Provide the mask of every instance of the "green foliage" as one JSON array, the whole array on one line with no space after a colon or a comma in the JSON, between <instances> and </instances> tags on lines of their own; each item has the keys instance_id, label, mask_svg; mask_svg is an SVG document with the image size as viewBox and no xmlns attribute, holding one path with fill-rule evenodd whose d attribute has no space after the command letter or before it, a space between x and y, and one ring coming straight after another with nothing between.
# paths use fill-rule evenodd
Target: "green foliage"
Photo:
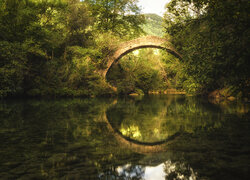
<instances>
[{"instance_id":1,"label":"green foliage","mask_svg":"<svg viewBox=\"0 0 250 180\"><path fill-rule=\"evenodd\" d=\"M150 90L152 90L156 89L160 80L159 78L158 71L144 66L143 68L142 66L142 70L138 71L136 82L136 86L140 89L145 93L147 94Z\"/></svg>"},{"instance_id":2,"label":"green foliage","mask_svg":"<svg viewBox=\"0 0 250 180\"><path fill-rule=\"evenodd\" d=\"M131 78L133 77L129 76L126 76L126 77L119 81L116 86L117 86L117 90L118 94L122 94L125 95L135 92L136 88L135 84L135 80Z\"/></svg>"},{"instance_id":3,"label":"green foliage","mask_svg":"<svg viewBox=\"0 0 250 180\"><path fill-rule=\"evenodd\" d=\"M94 18L94 29L97 29L99 33L110 32L112 32L121 37L124 38L125 36L130 37L134 37L139 35L142 31L141 27L140 26L144 21L144 16L140 14L140 10L136 3L137 3L137 0L104 0L106 1L100 0L84 0L88 3L91 10L92 15Z\"/></svg>"},{"instance_id":4,"label":"green foliage","mask_svg":"<svg viewBox=\"0 0 250 180\"><path fill-rule=\"evenodd\" d=\"M164 78L168 86L168 87L182 90L184 85L183 82L184 81L187 79L186 75L184 71L183 63L179 59L167 52L163 51L161 52L162 56L163 66L165 74L165 76Z\"/></svg>"},{"instance_id":5,"label":"green foliage","mask_svg":"<svg viewBox=\"0 0 250 180\"><path fill-rule=\"evenodd\" d=\"M94 53L93 50L85 49L78 46L73 46L75 47L69 47L68 53L70 57L71 61L70 62L70 69L67 82L69 86L70 86L75 89L82 87L86 85L87 79L92 78L91 76L92 76L95 69L90 57Z\"/></svg>"},{"instance_id":6,"label":"green foliage","mask_svg":"<svg viewBox=\"0 0 250 180\"><path fill-rule=\"evenodd\" d=\"M16 95L41 96L96 96L114 93L114 91L97 72L97 71L106 67L106 57L115 49L115 45L120 41L121 37L125 39L138 35L141 31L140 25L143 21L143 17L139 15L139 9L133 0L129 1L122 1L103 4L105 1L99 1L59 0L49 0L45 1L39 0L5 0L0 2L0 97ZM103 11L103 7L115 10L110 20L110 12ZM105 17L104 21L99 22L101 17ZM108 19L109 23L103 24ZM103 6L99 9L99 5Z\"/></svg>"},{"instance_id":7,"label":"green foliage","mask_svg":"<svg viewBox=\"0 0 250 180\"><path fill-rule=\"evenodd\" d=\"M118 93L123 94L128 94L133 93L139 91L143 91L144 94L146 94L153 90L158 90L166 87L164 80L164 74L162 70L164 71L161 64L159 51L150 49L143 49L130 53L125 56L118 62L120 64L114 64L111 69L107 76L110 83L117 87Z\"/></svg>"},{"instance_id":8,"label":"green foliage","mask_svg":"<svg viewBox=\"0 0 250 180\"><path fill-rule=\"evenodd\" d=\"M249 52L249 20L248 12L249 6L249 2L245 1L237 1L231 0L227 1L203 0L195 0L191 1L183 0L172 0L167 6L167 11L165 15L165 25L167 36L171 36L174 44L183 56L184 69L183 74L186 74L186 82L184 81L187 91L205 93L215 89L231 86L238 87L238 91L243 91L246 96L249 91L249 62L248 58Z\"/></svg>"},{"instance_id":9,"label":"green foliage","mask_svg":"<svg viewBox=\"0 0 250 180\"><path fill-rule=\"evenodd\" d=\"M22 84L25 74L26 70L26 59L24 51L24 47L21 44L17 43L10 43L6 41L0 41L0 97L4 97L4 96L17 94L22 92L23 90Z\"/></svg>"},{"instance_id":10,"label":"green foliage","mask_svg":"<svg viewBox=\"0 0 250 180\"><path fill-rule=\"evenodd\" d=\"M116 34L110 32L106 32L106 33L99 34L101 33L94 34L95 43L94 46L98 52L94 53L96 54L95 62L97 66L95 66L99 69L105 69L107 64L107 57L113 54L117 46L121 41L121 39L115 35Z\"/></svg>"},{"instance_id":11,"label":"green foliage","mask_svg":"<svg viewBox=\"0 0 250 180\"><path fill-rule=\"evenodd\" d=\"M163 23L163 19L162 17L157 15L158 14L144 14L145 18L145 22L142 26L143 31L148 35L160 36L161 38L164 34L164 30L162 25Z\"/></svg>"}]
</instances>

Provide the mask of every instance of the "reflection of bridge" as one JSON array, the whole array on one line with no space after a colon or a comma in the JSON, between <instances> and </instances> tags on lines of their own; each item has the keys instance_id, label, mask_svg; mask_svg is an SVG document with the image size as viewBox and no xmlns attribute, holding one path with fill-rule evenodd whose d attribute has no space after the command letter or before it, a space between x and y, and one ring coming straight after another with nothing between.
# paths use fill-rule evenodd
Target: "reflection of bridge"
<instances>
[{"instance_id":1,"label":"reflection of bridge","mask_svg":"<svg viewBox=\"0 0 250 180\"><path fill-rule=\"evenodd\" d=\"M162 38L155 36L147 36L143 37L128 41L123 43L119 45L113 55L108 57L107 60L107 68L99 72L105 77L109 69L112 65L112 64L120 59L125 55L134 50L144 48L153 48L164 49L168 52L172 54L178 58L181 58L181 56L173 47L170 42L163 38Z\"/></svg>"},{"instance_id":2,"label":"reflection of bridge","mask_svg":"<svg viewBox=\"0 0 250 180\"><path fill-rule=\"evenodd\" d=\"M107 110L102 113L102 119L107 125L108 130L109 130L116 139L118 143L122 146L132 150L132 151L143 154L150 153L155 153L167 151L167 145L171 144L180 134L181 133L177 133L171 136L164 140L156 142L141 142L137 140L132 139L123 135L120 131L114 128L113 127L109 121L107 116L106 114ZM111 106L116 104L117 102L118 101L114 101L111 105Z\"/></svg>"}]
</instances>

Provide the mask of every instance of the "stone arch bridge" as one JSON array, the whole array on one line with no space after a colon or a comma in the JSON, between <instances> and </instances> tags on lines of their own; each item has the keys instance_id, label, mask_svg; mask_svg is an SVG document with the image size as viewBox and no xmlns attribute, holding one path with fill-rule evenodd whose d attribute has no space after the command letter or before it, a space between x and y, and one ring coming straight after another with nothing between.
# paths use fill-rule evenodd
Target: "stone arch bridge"
<instances>
[{"instance_id":1,"label":"stone arch bridge","mask_svg":"<svg viewBox=\"0 0 250 180\"><path fill-rule=\"evenodd\" d=\"M181 59L181 55L176 51L171 43L167 40L163 38L155 36L145 36L139 38L122 43L116 48L115 52L106 59L107 63L107 64L106 68L100 71L100 74L104 77L106 77L106 75L112 64L116 62L120 59L125 55L135 50L143 48L154 48L163 49L172 54L176 57Z\"/></svg>"}]
</instances>

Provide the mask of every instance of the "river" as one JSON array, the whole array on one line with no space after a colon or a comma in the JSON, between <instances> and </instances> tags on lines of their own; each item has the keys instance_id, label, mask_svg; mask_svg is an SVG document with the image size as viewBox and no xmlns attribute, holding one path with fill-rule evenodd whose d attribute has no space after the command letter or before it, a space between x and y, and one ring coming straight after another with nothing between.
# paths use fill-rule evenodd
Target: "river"
<instances>
[{"instance_id":1,"label":"river","mask_svg":"<svg viewBox=\"0 0 250 180\"><path fill-rule=\"evenodd\" d=\"M249 104L237 102L223 102L219 104L211 103L205 99L180 95L151 95L121 98L60 99L24 100L0 100L0 179L81 179L86 180L99 179L103 180L142 179L148 180L179 179L187 179L191 180L200 179L210 180L235 179L248 179L250 170L250 129Z\"/></svg>"}]
</instances>

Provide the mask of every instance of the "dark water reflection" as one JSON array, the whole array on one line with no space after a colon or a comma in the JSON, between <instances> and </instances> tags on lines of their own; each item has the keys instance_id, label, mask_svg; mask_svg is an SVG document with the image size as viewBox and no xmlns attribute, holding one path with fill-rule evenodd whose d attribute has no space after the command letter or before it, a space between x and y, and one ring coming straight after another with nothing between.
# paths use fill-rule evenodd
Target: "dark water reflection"
<instances>
[{"instance_id":1,"label":"dark water reflection","mask_svg":"<svg viewBox=\"0 0 250 180\"><path fill-rule=\"evenodd\" d=\"M0 179L127 179L145 179L149 180L172 179L248 179L250 168L250 132L249 105L237 103L214 105L202 99L180 96L159 96L154 96L119 99L86 99L6 101L0 102Z\"/></svg>"},{"instance_id":2,"label":"dark water reflection","mask_svg":"<svg viewBox=\"0 0 250 180\"><path fill-rule=\"evenodd\" d=\"M224 116L221 109L200 99L191 98L186 98L183 96L162 96L158 95L136 100L121 100L114 106L108 109L107 113L109 121L111 122L113 127L117 129L123 136L145 143L156 142L160 142L180 132L194 133L197 129L212 128L219 128L224 120Z\"/></svg>"}]
</instances>

